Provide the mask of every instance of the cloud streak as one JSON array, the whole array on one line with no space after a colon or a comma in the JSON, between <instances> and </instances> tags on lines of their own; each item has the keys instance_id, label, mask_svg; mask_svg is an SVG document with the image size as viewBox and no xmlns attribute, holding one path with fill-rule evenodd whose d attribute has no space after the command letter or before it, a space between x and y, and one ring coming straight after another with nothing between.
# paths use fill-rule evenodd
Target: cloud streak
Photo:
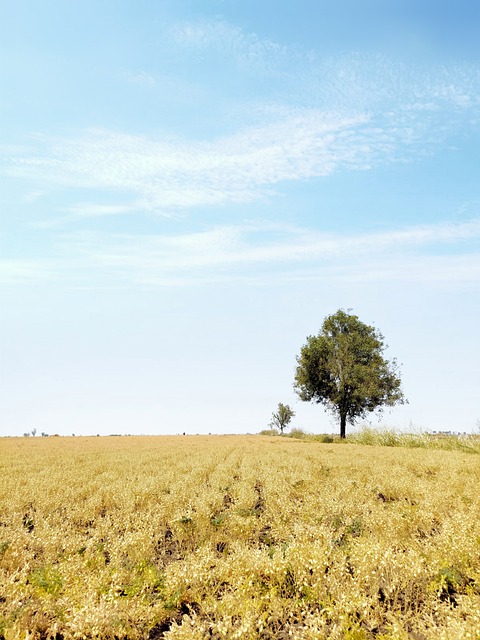
<instances>
[{"instance_id":1,"label":"cloud streak","mask_svg":"<svg viewBox=\"0 0 480 640\"><path fill-rule=\"evenodd\" d=\"M103 190L122 198L122 203L109 206L81 197L59 213L64 222L82 217L110 216L116 205L119 215L127 211L170 215L202 207L221 208L233 203L249 203L272 195L286 185L324 178L337 172L367 170L386 163L412 161L435 149L460 127L480 127L480 67L472 66L440 67L426 71L379 56L351 53L328 59L320 58L315 52L279 45L221 20L205 21L176 25L171 33L172 45L190 54L194 51L211 51L225 70L229 58L257 78L263 74L282 74L281 91L272 90L270 99L254 104L234 105L239 117L232 127L227 105L218 116L223 126L228 121L232 130L229 135L202 132L201 119L197 136L175 137L131 134L102 129L89 129L67 138L37 135L30 146L3 148L1 172L44 188L70 190ZM128 82L155 88L155 77L145 71L123 73ZM204 84L219 79L216 74Z\"/></svg>"},{"instance_id":2,"label":"cloud streak","mask_svg":"<svg viewBox=\"0 0 480 640\"><path fill-rule=\"evenodd\" d=\"M361 234L323 234L307 228L257 224L217 226L204 231L179 235L143 235L84 233L65 235L57 247L55 256L43 261L3 261L0 265L0 280L5 283L54 279L67 283L91 283L91 273L99 274L101 282L107 281L118 285L147 284L153 286L181 286L242 281L271 282L286 279L290 280L331 279L338 281L380 281L391 278L407 281L464 282L477 285L480 272L480 255L477 248L480 235L480 217L463 223L416 226L389 232Z\"/></svg>"},{"instance_id":3,"label":"cloud streak","mask_svg":"<svg viewBox=\"0 0 480 640\"><path fill-rule=\"evenodd\" d=\"M202 206L222 206L232 203L251 202L271 193L271 189L279 185L328 176L339 171L365 170L383 163L388 163L424 152L425 136L422 131L423 126L410 119L377 122L371 115L363 113L351 116L302 109L288 111L287 115L268 124L248 128L234 135L212 141L170 140L93 130L78 138L66 139L37 138L37 152L13 158L6 170L8 175L53 188L100 189L119 194L126 200L124 207L157 212L165 215ZM103 207L85 203L86 216L93 207L99 215ZM111 214L111 208L106 205L103 209L106 216ZM81 208L77 203L74 207L82 216Z\"/></svg>"},{"instance_id":4,"label":"cloud streak","mask_svg":"<svg viewBox=\"0 0 480 640\"><path fill-rule=\"evenodd\" d=\"M311 229L254 225L216 227L211 230L183 235L161 236L118 236L115 242L101 246L101 251L95 250L95 241L91 246L90 258L100 265L114 267L130 267L142 269L189 270L201 268L234 267L240 264L257 266L261 264L288 263L293 267L297 264L312 262L325 263L346 260L350 261L365 257L409 252L431 246L451 245L480 239L480 218L463 223L418 226L391 232L349 235L317 233ZM270 239L264 240L265 232L270 233Z\"/></svg>"},{"instance_id":5,"label":"cloud streak","mask_svg":"<svg viewBox=\"0 0 480 640\"><path fill-rule=\"evenodd\" d=\"M172 35L177 46L187 51L202 50L227 57L257 77L281 73L285 90L270 101L239 106L239 117L228 134L220 134L221 126L194 136L139 135L91 128L68 137L35 135L29 145L0 148L0 172L29 186L23 191L33 194L25 206L37 210L53 191L62 193L62 203L50 208L49 220L29 220L30 227L54 228L76 222L91 227L102 219L111 226L108 234L55 235L49 246L56 245L55 256L49 264L40 262L34 276L36 261L3 262L4 281L79 277L90 269L98 269L108 277L135 282L192 282L192 276L201 279L247 277L247 269L289 266L295 278L307 273L311 265L319 272L335 272L338 254L366 267L361 273L370 273L369 264L377 256L391 260L436 245L456 245L478 239L478 219L459 225L442 225L408 228L382 234L326 235L311 229L266 229L261 225L219 224L203 232L173 235L120 235L113 225L114 218L146 214L175 216L202 208L229 215L228 205L253 203L266 198L273 199L288 186L321 180L339 172L360 171L395 162L416 161L440 146L461 127L478 129L480 122L480 74L478 66L441 67L426 72L377 56L363 56L353 53L330 59L321 59L313 52L286 48L218 20L177 26ZM123 74L128 82L148 86L153 92L157 84L153 75L141 71ZM231 115L221 113L223 127Z\"/></svg>"},{"instance_id":6,"label":"cloud streak","mask_svg":"<svg viewBox=\"0 0 480 640\"><path fill-rule=\"evenodd\" d=\"M196 51L209 51L224 58L228 56L238 66L249 73L265 73L270 74L279 72L281 64L290 63L295 50L290 47L283 46L269 39L261 38L255 33L247 33L242 29L223 20L215 19L179 24L172 31L172 36L175 43L185 49ZM300 49L297 55L301 55Z\"/></svg>"},{"instance_id":7,"label":"cloud streak","mask_svg":"<svg viewBox=\"0 0 480 640\"><path fill-rule=\"evenodd\" d=\"M328 175L340 167L361 168L377 153L382 153L389 144L381 133L367 143L362 128L367 122L367 117L343 118L315 112L299 112L269 125L251 128L236 135L222 138L212 142L200 142L181 140L160 140L105 131L90 131L83 138L64 140L39 139L40 153L16 158L7 171L10 175L56 186L89 189L106 189L128 193L143 199L145 208L166 211L205 205L220 205L232 202L247 202L258 196L264 189L284 181L293 181Z\"/></svg>"}]
</instances>

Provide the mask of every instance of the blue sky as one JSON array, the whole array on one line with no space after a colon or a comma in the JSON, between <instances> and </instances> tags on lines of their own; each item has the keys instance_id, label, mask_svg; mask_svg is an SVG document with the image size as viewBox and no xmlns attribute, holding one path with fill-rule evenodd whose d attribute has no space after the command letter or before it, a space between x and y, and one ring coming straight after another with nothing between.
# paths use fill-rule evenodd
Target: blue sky
<instances>
[{"instance_id":1,"label":"blue sky","mask_svg":"<svg viewBox=\"0 0 480 640\"><path fill-rule=\"evenodd\" d=\"M403 386L410 403L385 414L381 423L406 429L475 431L480 414L477 374L480 357L478 334L480 275L480 6L469 1L395 1L223 0L35 2L3 2L0 29L0 434L18 435L33 428L50 433L253 433L265 427L278 402L288 403L296 410L295 425L314 432L337 431L337 425L321 407L300 403L292 389L296 357L307 336L318 332L326 314L351 307L363 321L377 325L389 345L387 355L402 362Z\"/></svg>"}]
</instances>

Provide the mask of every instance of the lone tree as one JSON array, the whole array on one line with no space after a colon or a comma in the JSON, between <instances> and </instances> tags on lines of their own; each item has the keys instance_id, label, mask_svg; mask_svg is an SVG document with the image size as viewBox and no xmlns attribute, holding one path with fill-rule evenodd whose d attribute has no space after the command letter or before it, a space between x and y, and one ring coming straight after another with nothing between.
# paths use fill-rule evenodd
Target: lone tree
<instances>
[{"instance_id":1,"label":"lone tree","mask_svg":"<svg viewBox=\"0 0 480 640\"><path fill-rule=\"evenodd\" d=\"M280 402L278 405L277 411L272 413L272 420L270 424L271 428L279 428L282 434L284 429L288 426L291 420L294 417L295 413L288 405L284 405Z\"/></svg>"},{"instance_id":2,"label":"lone tree","mask_svg":"<svg viewBox=\"0 0 480 640\"><path fill-rule=\"evenodd\" d=\"M317 336L309 336L298 357L294 387L301 399L323 404L340 418L340 437L345 438L347 421L353 425L356 419L384 406L392 406L398 403L403 404L405 400L401 387L401 381L396 360L388 361L382 356L385 348L383 335L376 329L361 322L356 315L341 310L325 318L321 330Z\"/></svg>"}]
</instances>

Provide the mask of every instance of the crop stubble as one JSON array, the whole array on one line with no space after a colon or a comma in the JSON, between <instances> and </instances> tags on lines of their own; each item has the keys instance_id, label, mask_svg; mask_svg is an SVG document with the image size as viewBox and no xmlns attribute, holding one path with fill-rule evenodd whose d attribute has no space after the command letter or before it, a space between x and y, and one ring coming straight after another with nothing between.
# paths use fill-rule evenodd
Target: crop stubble
<instances>
[{"instance_id":1,"label":"crop stubble","mask_svg":"<svg viewBox=\"0 0 480 640\"><path fill-rule=\"evenodd\" d=\"M12 438L0 440L0 637L67 640L75 638L158 639L257 638L437 639L480 638L480 457L457 452L303 442L282 438L254 436Z\"/></svg>"}]
</instances>

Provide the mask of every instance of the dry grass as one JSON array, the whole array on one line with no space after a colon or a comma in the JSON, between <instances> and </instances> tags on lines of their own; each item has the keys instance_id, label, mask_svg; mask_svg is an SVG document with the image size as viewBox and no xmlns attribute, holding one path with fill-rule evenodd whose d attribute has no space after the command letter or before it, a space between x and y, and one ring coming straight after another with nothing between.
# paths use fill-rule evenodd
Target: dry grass
<instances>
[{"instance_id":1,"label":"dry grass","mask_svg":"<svg viewBox=\"0 0 480 640\"><path fill-rule=\"evenodd\" d=\"M0 637L9 640L104 638L118 639L291 638L451 640L480 637L480 457L457 451L328 444L275 437L223 437L63 438L0 439Z\"/></svg>"},{"instance_id":2,"label":"dry grass","mask_svg":"<svg viewBox=\"0 0 480 640\"><path fill-rule=\"evenodd\" d=\"M309 433L301 429L295 428L285 433L282 437L293 438L308 441L343 444L347 443L374 446L402 447L413 448L434 449L450 451L460 451L465 453L480 454L480 434L432 434L427 432L407 433L389 427L380 427L376 428L366 425L359 430L348 434L345 440L336 435L318 434ZM258 435L280 435L274 430L263 430Z\"/></svg>"}]
</instances>

